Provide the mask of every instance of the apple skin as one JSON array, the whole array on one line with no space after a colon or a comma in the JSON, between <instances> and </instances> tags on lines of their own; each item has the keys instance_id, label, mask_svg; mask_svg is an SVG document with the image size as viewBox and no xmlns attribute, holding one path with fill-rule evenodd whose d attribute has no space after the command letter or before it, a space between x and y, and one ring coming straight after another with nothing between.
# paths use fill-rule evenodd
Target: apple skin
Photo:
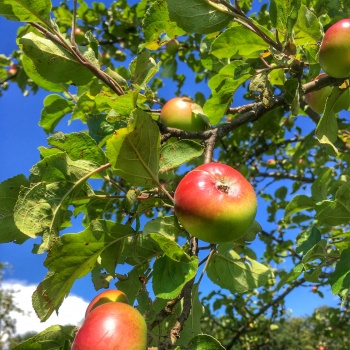
<instances>
[{"instance_id":1,"label":"apple skin","mask_svg":"<svg viewBox=\"0 0 350 350\"><path fill-rule=\"evenodd\" d=\"M113 302L100 305L88 314L83 324L77 333L71 349L72 350L144 350L147 348L147 328L145 320L141 314L136 309L129 305L121 302Z\"/></svg>"},{"instance_id":2,"label":"apple skin","mask_svg":"<svg viewBox=\"0 0 350 350\"><path fill-rule=\"evenodd\" d=\"M225 164L212 162L200 166L194 169L184 176L175 190L174 199L174 203L175 213L179 221L187 231L191 235L209 243L221 243L234 241L242 237L253 222L257 211L257 200L256 195L252 186L240 172Z\"/></svg>"},{"instance_id":3,"label":"apple skin","mask_svg":"<svg viewBox=\"0 0 350 350\"><path fill-rule=\"evenodd\" d=\"M307 103L310 107L313 110L317 113L322 114L324 111L327 99L332 93L333 87L327 86L319 90L310 92L305 95L305 99ZM333 107L334 112L336 113L340 111L348 108L350 104L350 92L348 87L336 102ZM314 80L327 76L328 75L324 73L320 73ZM342 84L341 88L345 88L347 83Z\"/></svg>"},{"instance_id":4,"label":"apple skin","mask_svg":"<svg viewBox=\"0 0 350 350\"><path fill-rule=\"evenodd\" d=\"M99 306L106 303L115 302L120 302L124 303L129 304L129 302L128 298L125 293L119 290L113 289L109 290L106 290L97 295L90 303L87 308L85 315L85 317L94 309Z\"/></svg>"},{"instance_id":5,"label":"apple skin","mask_svg":"<svg viewBox=\"0 0 350 350\"><path fill-rule=\"evenodd\" d=\"M321 43L319 53L319 62L323 71L330 76L336 78L344 78L349 77L350 73L350 19L348 18L337 22L328 29L325 34Z\"/></svg>"},{"instance_id":6,"label":"apple skin","mask_svg":"<svg viewBox=\"0 0 350 350\"><path fill-rule=\"evenodd\" d=\"M190 132L198 132L206 130L209 126L209 122L204 115L201 107L190 99L186 97L176 97L171 99L165 103L161 110L160 117L160 122L169 127L175 128Z\"/></svg>"}]
</instances>

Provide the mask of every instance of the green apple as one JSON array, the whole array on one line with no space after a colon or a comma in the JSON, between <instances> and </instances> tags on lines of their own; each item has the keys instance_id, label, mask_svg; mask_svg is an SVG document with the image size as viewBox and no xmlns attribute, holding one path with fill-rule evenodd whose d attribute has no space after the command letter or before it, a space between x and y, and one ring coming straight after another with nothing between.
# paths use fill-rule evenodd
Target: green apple
<instances>
[{"instance_id":1,"label":"green apple","mask_svg":"<svg viewBox=\"0 0 350 350\"><path fill-rule=\"evenodd\" d=\"M349 77L350 73L350 19L348 18L337 22L327 30L321 43L319 53L319 62L323 71L330 76L336 78L344 78Z\"/></svg>"},{"instance_id":2,"label":"green apple","mask_svg":"<svg viewBox=\"0 0 350 350\"><path fill-rule=\"evenodd\" d=\"M94 309L99 306L106 303L115 302L120 302L124 303L129 304L129 302L128 298L125 293L119 290L115 289L109 289L111 290L106 290L97 295L90 303L87 308L85 315L85 317Z\"/></svg>"},{"instance_id":3,"label":"green apple","mask_svg":"<svg viewBox=\"0 0 350 350\"><path fill-rule=\"evenodd\" d=\"M176 188L174 196L174 203L175 213L179 221L188 233L204 241L211 243L221 243L234 241L242 237L253 222L257 211L257 200L255 192L252 186L240 172L225 164L212 162L200 166L194 169L185 175Z\"/></svg>"},{"instance_id":4,"label":"green apple","mask_svg":"<svg viewBox=\"0 0 350 350\"><path fill-rule=\"evenodd\" d=\"M330 86L327 86L319 90L310 92L305 95L305 99L307 103L310 107L313 110L317 113L322 114L324 111L327 99L332 93L334 87ZM336 113L340 111L348 108L350 104L350 94L349 90L348 81L341 85L340 87L343 91L343 92L336 102L333 107L333 111ZM328 75L324 73L322 73L316 77L315 80Z\"/></svg>"},{"instance_id":5,"label":"green apple","mask_svg":"<svg viewBox=\"0 0 350 350\"><path fill-rule=\"evenodd\" d=\"M205 116L201 107L190 99L186 97L176 97L171 99L165 103L161 110L160 117L160 122L164 124L169 127L175 128L190 132L197 132L206 130L209 126L209 122L206 116Z\"/></svg>"},{"instance_id":6,"label":"green apple","mask_svg":"<svg viewBox=\"0 0 350 350\"><path fill-rule=\"evenodd\" d=\"M119 302L111 302L100 305L90 312L85 319L83 324L77 333L74 341L71 350L145 350L147 347L147 328L145 320L138 310L125 303Z\"/></svg>"}]
</instances>

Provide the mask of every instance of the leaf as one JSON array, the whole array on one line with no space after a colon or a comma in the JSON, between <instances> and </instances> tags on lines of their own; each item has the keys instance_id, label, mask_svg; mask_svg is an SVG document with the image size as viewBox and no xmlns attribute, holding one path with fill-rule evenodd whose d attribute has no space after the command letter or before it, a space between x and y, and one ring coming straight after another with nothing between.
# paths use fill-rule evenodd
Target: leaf
<instances>
[{"instance_id":1,"label":"leaf","mask_svg":"<svg viewBox=\"0 0 350 350\"><path fill-rule=\"evenodd\" d=\"M39 124L44 130L48 134L53 133L55 128L62 118L67 114L72 112L74 104L70 101L64 98L59 95L55 94L56 95L51 95L47 96L44 100L44 107L41 113L41 116Z\"/></svg>"},{"instance_id":2,"label":"leaf","mask_svg":"<svg viewBox=\"0 0 350 350\"><path fill-rule=\"evenodd\" d=\"M335 200L325 200L320 203L316 208L316 218L321 222L333 226L344 224L348 224L350 219L350 182L345 182L336 192Z\"/></svg>"},{"instance_id":3,"label":"leaf","mask_svg":"<svg viewBox=\"0 0 350 350\"><path fill-rule=\"evenodd\" d=\"M248 257L241 258L235 251L229 251L222 254L217 253L212 256L208 265L207 270L208 277L216 284L222 288L228 289L231 293L243 293L249 290L265 285L272 274L269 268Z\"/></svg>"},{"instance_id":4,"label":"leaf","mask_svg":"<svg viewBox=\"0 0 350 350\"><path fill-rule=\"evenodd\" d=\"M320 242L321 238L321 234L319 230L314 226L313 226L311 230L306 232L303 236L302 234L302 240L303 240L301 244L300 243L301 239L298 239L298 244L300 244L300 245L296 248L296 252L299 254L305 254L313 247L318 243Z\"/></svg>"},{"instance_id":5,"label":"leaf","mask_svg":"<svg viewBox=\"0 0 350 350\"><path fill-rule=\"evenodd\" d=\"M224 350L225 348L213 337L209 335L204 334L200 334L200 335L195 336L190 342L186 348L186 350Z\"/></svg>"},{"instance_id":6,"label":"leaf","mask_svg":"<svg viewBox=\"0 0 350 350\"><path fill-rule=\"evenodd\" d=\"M220 121L226 113L233 100L233 95L240 86L254 74L254 72L249 64L239 60L235 60L220 70L218 74L214 75L209 82L209 86L211 90L211 95L204 105L203 110L209 119L211 124L215 125L220 122Z\"/></svg>"},{"instance_id":7,"label":"leaf","mask_svg":"<svg viewBox=\"0 0 350 350\"><path fill-rule=\"evenodd\" d=\"M76 326L69 325L67 326L56 325L52 325L41 332L36 334L32 337L24 341L20 344L12 348L14 350L56 350L63 347L66 342L72 343L74 339L76 331Z\"/></svg>"},{"instance_id":8,"label":"leaf","mask_svg":"<svg viewBox=\"0 0 350 350\"><path fill-rule=\"evenodd\" d=\"M329 279L332 289L333 294L340 294L343 298L344 302L345 301L349 292L350 288L350 248L343 250L340 257L340 258L336 265L335 270L331 275Z\"/></svg>"},{"instance_id":9,"label":"leaf","mask_svg":"<svg viewBox=\"0 0 350 350\"><path fill-rule=\"evenodd\" d=\"M143 232L144 232L144 235L149 235L152 233L157 233L174 239L183 232L179 226L177 219L173 216L167 216L165 217L159 217L147 222L145 225Z\"/></svg>"},{"instance_id":10,"label":"leaf","mask_svg":"<svg viewBox=\"0 0 350 350\"><path fill-rule=\"evenodd\" d=\"M89 135L85 132L74 132L69 134L65 134L61 132L58 132L48 138L48 144L57 148L64 151L68 156L68 157L74 161L83 160L90 161L100 166L107 163L107 160L103 151Z\"/></svg>"},{"instance_id":11,"label":"leaf","mask_svg":"<svg viewBox=\"0 0 350 350\"><path fill-rule=\"evenodd\" d=\"M187 261L191 260L187 253L184 252L183 248L182 248L172 239L168 235L166 236L163 235L158 233L150 233L150 237L155 241L156 241L160 248L164 253L164 254L175 262Z\"/></svg>"},{"instance_id":12,"label":"leaf","mask_svg":"<svg viewBox=\"0 0 350 350\"><path fill-rule=\"evenodd\" d=\"M92 72L78 62L67 50L48 39L39 36L32 32L29 32L19 39L19 44L24 53L33 63L39 75L44 79L52 83L57 84L61 83L66 84L84 85L88 83L92 80L93 76ZM85 49L85 56L91 57L91 49Z\"/></svg>"},{"instance_id":13,"label":"leaf","mask_svg":"<svg viewBox=\"0 0 350 350\"><path fill-rule=\"evenodd\" d=\"M167 0L170 20L176 22L178 26L188 33L208 34L219 31L228 25L233 18L230 14L222 12L222 10L228 10L225 6L209 1L197 0Z\"/></svg>"},{"instance_id":14,"label":"leaf","mask_svg":"<svg viewBox=\"0 0 350 350\"><path fill-rule=\"evenodd\" d=\"M272 0L270 7L270 17L274 27L276 28L288 38L292 38L292 33L295 25L297 21L298 17L299 10L301 6L301 0Z\"/></svg>"},{"instance_id":15,"label":"leaf","mask_svg":"<svg viewBox=\"0 0 350 350\"><path fill-rule=\"evenodd\" d=\"M316 202L319 202L323 200L327 199L328 189L331 182L333 181L334 177L334 169L330 168L325 168L322 172L314 182L311 187L312 197Z\"/></svg>"},{"instance_id":16,"label":"leaf","mask_svg":"<svg viewBox=\"0 0 350 350\"><path fill-rule=\"evenodd\" d=\"M106 149L106 155L116 174L136 186L151 187L155 185L157 179L159 166L160 135L159 130L156 124L148 114L140 110L134 110L133 116L130 120L127 128L117 130L112 137L108 139Z\"/></svg>"},{"instance_id":17,"label":"leaf","mask_svg":"<svg viewBox=\"0 0 350 350\"><path fill-rule=\"evenodd\" d=\"M227 58L255 58L260 57L261 52L267 50L269 46L261 37L254 33L250 30L235 22L231 27L226 30L217 37L212 44L210 53L220 59Z\"/></svg>"},{"instance_id":18,"label":"leaf","mask_svg":"<svg viewBox=\"0 0 350 350\"><path fill-rule=\"evenodd\" d=\"M10 20L24 22L41 22L45 24L50 20L50 14L52 6L51 1L49 0L0 0L0 15Z\"/></svg>"},{"instance_id":19,"label":"leaf","mask_svg":"<svg viewBox=\"0 0 350 350\"><path fill-rule=\"evenodd\" d=\"M283 276L277 286L277 290L278 290L284 285L287 283L293 282L294 281L300 276L304 269L304 268L303 264L299 263L301 264L296 265L290 272Z\"/></svg>"},{"instance_id":20,"label":"leaf","mask_svg":"<svg viewBox=\"0 0 350 350\"><path fill-rule=\"evenodd\" d=\"M166 255L165 255L155 260L153 272L153 281L152 286L156 297L164 299L173 299L179 295L184 285L189 281L194 278L197 272L198 264L198 257L194 256L188 259L186 258L179 262L172 260Z\"/></svg>"},{"instance_id":21,"label":"leaf","mask_svg":"<svg viewBox=\"0 0 350 350\"><path fill-rule=\"evenodd\" d=\"M321 240L315 244L304 256L302 260L303 263L305 264L311 261L319 259L323 260L325 258L326 254L327 241L325 240Z\"/></svg>"},{"instance_id":22,"label":"leaf","mask_svg":"<svg viewBox=\"0 0 350 350\"><path fill-rule=\"evenodd\" d=\"M130 63L131 80L132 84L139 89L144 90L149 82L158 71L161 64L161 62L156 63L150 55L149 51L144 51L135 59Z\"/></svg>"},{"instance_id":23,"label":"leaf","mask_svg":"<svg viewBox=\"0 0 350 350\"><path fill-rule=\"evenodd\" d=\"M14 219L14 209L20 192L22 187L29 187L29 182L24 175L18 175L14 177L6 180L0 184L0 243L4 243L13 242L21 244L29 238L28 236L24 234L19 230L15 224Z\"/></svg>"},{"instance_id":24,"label":"leaf","mask_svg":"<svg viewBox=\"0 0 350 350\"><path fill-rule=\"evenodd\" d=\"M334 144L337 139L338 135L338 126L336 114L334 113L333 108L335 104L340 97L342 92L338 87L334 87L331 94L327 99L327 100L324 112L320 119L316 128L316 135L320 143L330 145L333 149L336 155L338 151Z\"/></svg>"},{"instance_id":25,"label":"leaf","mask_svg":"<svg viewBox=\"0 0 350 350\"><path fill-rule=\"evenodd\" d=\"M54 310L58 310L65 297L68 295L70 290L76 279L80 278L91 272L95 266L97 261L109 247L113 247L116 252L123 243L124 238L134 233L132 227L107 221L99 220L101 221L93 221L88 228L79 233L69 234L64 234L49 252L44 264L49 270L45 278L39 285L33 295L33 305L36 312L41 321L47 320Z\"/></svg>"},{"instance_id":26,"label":"leaf","mask_svg":"<svg viewBox=\"0 0 350 350\"><path fill-rule=\"evenodd\" d=\"M187 162L193 159L198 158L202 155L204 151L203 146L199 143L193 140L179 140L179 141L167 143L162 148L160 152L160 172L165 172L169 170L174 169Z\"/></svg>"},{"instance_id":27,"label":"leaf","mask_svg":"<svg viewBox=\"0 0 350 350\"><path fill-rule=\"evenodd\" d=\"M310 10L302 3L298 15L298 19L294 28L294 37L296 44L301 45L305 45L309 44L312 45L316 45L317 42L322 40L323 32L323 28L321 23L315 14Z\"/></svg>"},{"instance_id":28,"label":"leaf","mask_svg":"<svg viewBox=\"0 0 350 350\"><path fill-rule=\"evenodd\" d=\"M288 204L285 209L284 219L287 220L291 217L290 216L301 211L306 210L314 209L315 207L315 203L312 198L309 197L305 195L296 195Z\"/></svg>"},{"instance_id":29,"label":"leaf","mask_svg":"<svg viewBox=\"0 0 350 350\"><path fill-rule=\"evenodd\" d=\"M168 11L167 0L158 0L151 5L148 9L143 20L142 25L144 35L145 39L145 44L141 45L151 50L158 49L163 42L162 41L161 35L165 33L170 40L178 36L186 34L184 31L177 26L176 22L170 20Z\"/></svg>"}]
</instances>

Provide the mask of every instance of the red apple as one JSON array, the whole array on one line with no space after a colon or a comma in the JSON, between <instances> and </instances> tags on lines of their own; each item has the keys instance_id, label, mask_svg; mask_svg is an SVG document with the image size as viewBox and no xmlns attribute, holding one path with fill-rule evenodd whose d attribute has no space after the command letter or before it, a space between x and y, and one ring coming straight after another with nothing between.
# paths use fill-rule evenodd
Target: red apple
<instances>
[{"instance_id":1,"label":"red apple","mask_svg":"<svg viewBox=\"0 0 350 350\"><path fill-rule=\"evenodd\" d=\"M317 286L312 286L312 292L317 292L318 288Z\"/></svg>"},{"instance_id":2,"label":"red apple","mask_svg":"<svg viewBox=\"0 0 350 350\"><path fill-rule=\"evenodd\" d=\"M236 240L242 237L253 222L256 214L257 206L257 199L253 188L243 175L231 167L225 164L212 162L200 166L186 174L177 187L174 196L175 212L179 221L190 234L209 243L222 243Z\"/></svg>"},{"instance_id":3,"label":"red apple","mask_svg":"<svg viewBox=\"0 0 350 350\"><path fill-rule=\"evenodd\" d=\"M18 70L16 65L15 64L11 64L7 72L8 76L15 76L17 74Z\"/></svg>"},{"instance_id":4,"label":"red apple","mask_svg":"<svg viewBox=\"0 0 350 350\"><path fill-rule=\"evenodd\" d=\"M344 78L349 77L350 73L350 18L344 19L337 22L328 29L325 34L321 43L319 53L319 63L324 72L333 77L338 78Z\"/></svg>"},{"instance_id":5,"label":"red apple","mask_svg":"<svg viewBox=\"0 0 350 350\"><path fill-rule=\"evenodd\" d=\"M197 132L207 130L209 125L209 121L203 113L203 111L201 107L190 99L186 97L176 97L171 99L162 107L160 115L160 121L167 126L184 130L190 132Z\"/></svg>"},{"instance_id":6,"label":"red apple","mask_svg":"<svg viewBox=\"0 0 350 350\"><path fill-rule=\"evenodd\" d=\"M112 290L106 290L97 295L89 304L85 314L85 317L94 309L99 306L106 303L113 302L120 302L124 303L129 304L129 301L127 296L122 291L114 289L110 289Z\"/></svg>"},{"instance_id":7,"label":"red apple","mask_svg":"<svg viewBox=\"0 0 350 350\"><path fill-rule=\"evenodd\" d=\"M319 90L310 92L305 95L305 99L310 108L321 115L324 111L327 99L332 93L333 87L327 86ZM348 86L348 81L341 86L344 90L344 91L333 106L333 111L337 113L337 112L348 108L350 104L350 94ZM316 77L315 80L328 75L324 73L322 73Z\"/></svg>"},{"instance_id":8,"label":"red apple","mask_svg":"<svg viewBox=\"0 0 350 350\"><path fill-rule=\"evenodd\" d=\"M147 328L146 323L142 315L134 308L127 304L119 302L112 302L101 305L90 312L87 316L82 326L77 333L74 341L71 350L145 350L147 345Z\"/></svg>"}]
</instances>

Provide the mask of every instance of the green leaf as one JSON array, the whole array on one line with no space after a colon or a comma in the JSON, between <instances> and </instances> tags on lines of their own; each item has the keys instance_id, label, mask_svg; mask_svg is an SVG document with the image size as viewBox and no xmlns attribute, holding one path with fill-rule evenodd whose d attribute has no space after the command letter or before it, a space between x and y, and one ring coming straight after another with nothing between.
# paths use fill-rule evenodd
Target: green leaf
<instances>
[{"instance_id":1,"label":"green leaf","mask_svg":"<svg viewBox=\"0 0 350 350\"><path fill-rule=\"evenodd\" d=\"M159 217L147 222L145 226L143 231L145 236L146 235L150 235L152 233L157 233L174 239L183 232L180 228L177 219L173 216L168 216L164 217Z\"/></svg>"},{"instance_id":2,"label":"green leaf","mask_svg":"<svg viewBox=\"0 0 350 350\"><path fill-rule=\"evenodd\" d=\"M309 44L312 45L316 45L317 42L322 40L323 32L323 27L316 15L303 4L301 4L298 15L298 19L294 28L294 37L296 44L301 45L305 45Z\"/></svg>"},{"instance_id":3,"label":"green leaf","mask_svg":"<svg viewBox=\"0 0 350 350\"><path fill-rule=\"evenodd\" d=\"M210 1L196 0L167 0L170 20L176 22L180 28L189 33L207 34L219 31L228 25L233 18L231 15L221 11L227 9L224 5L220 5Z\"/></svg>"},{"instance_id":4,"label":"green leaf","mask_svg":"<svg viewBox=\"0 0 350 350\"><path fill-rule=\"evenodd\" d=\"M64 346L66 342L72 343L74 339L76 331L76 326L68 325L70 326L52 325L41 332L28 339L24 341L20 344L12 348L14 350L55 350L60 349Z\"/></svg>"},{"instance_id":5,"label":"green leaf","mask_svg":"<svg viewBox=\"0 0 350 350\"><path fill-rule=\"evenodd\" d=\"M63 117L69 113L71 113L73 109L74 103L66 99L59 95L56 94L47 96L44 100L44 107L41 113L41 116L39 124L44 130L48 134L53 133L55 128L59 122Z\"/></svg>"},{"instance_id":6,"label":"green leaf","mask_svg":"<svg viewBox=\"0 0 350 350\"><path fill-rule=\"evenodd\" d=\"M288 204L285 209L285 214L284 219L287 220L291 217L290 216L301 211L306 210L315 209L315 203L312 198L309 197L305 195L296 195Z\"/></svg>"},{"instance_id":7,"label":"green leaf","mask_svg":"<svg viewBox=\"0 0 350 350\"><path fill-rule=\"evenodd\" d=\"M343 300L345 301L350 289L350 247L342 252L339 260L336 265L335 270L329 279L332 289L333 294L339 294L343 296Z\"/></svg>"},{"instance_id":8,"label":"green leaf","mask_svg":"<svg viewBox=\"0 0 350 350\"><path fill-rule=\"evenodd\" d=\"M316 206L316 218L321 222L333 226L344 224L348 224L350 220L350 182L345 182L338 190L334 201L330 200L325 200Z\"/></svg>"},{"instance_id":9,"label":"green leaf","mask_svg":"<svg viewBox=\"0 0 350 350\"><path fill-rule=\"evenodd\" d=\"M298 244L301 244L296 248L296 252L299 254L305 254L312 248L321 241L321 234L319 230L314 226L311 230L302 235L301 239L298 239Z\"/></svg>"},{"instance_id":10,"label":"green leaf","mask_svg":"<svg viewBox=\"0 0 350 350\"><path fill-rule=\"evenodd\" d=\"M296 265L290 272L283 276L277 286L277 290L278 290L284 285L287 283L293 282L294 281L300 276L304 269L304 268L303 264L299 263L301 264Z\"/></svg>"},{"instance_id":11,"label":"green leaf","mask_svg":"<svg viewBox=\"0 0 350 350\"><path fill-rule=\"evenodd\" d=\"M269 46L262 38L245 27L235 22L233 25L217 37L213 43L211 49L210 53L219 58L219 59L228 58L237 58L241 57L246 58L255 58L260 57L261 52L267 50Z\"/></svg>"},{"instance_id":12,"label":"green leaf","mask_svg":"<svg viewBox=\"0 0 350 350\"><path fill-rule=\"evenodd\" d=\"M174 169L187 162L193 159L198 158L202 155L204 151L203 146L199 143L193 140L179 140L179 141L167 143L162 148L160 152L160 172L165 172L169 170Z\"/></svg>"},{"instance_id":13,"label":"green leaf","mask_svg":"<svg viewBox=\"0 0 350 350\"><path fill-rule=\"evenodd\" d=\"M14 209L20 192L22 187L29 187L29 182L24 175L18 175L6 180L0 184L0 243L4 243L13 242L20 244L27 240L29 237L20 231L15 224L14 219Z\"/></svg>"},{"instance_id":14,"label":"green leaf","mask_svg":"<svg viewBox=\"0 0 350 350\"><path fill-rule=\"evenodd\" d=\"M158 233L150 233L150 237L157 243L166 256L173 260L177 262L185 261L189 261L191 259L190 258L186 252L172 239L168 235L166 236L163 235Z\"/></svg>"},{"instance_id":15,"label":"green leaf","mask_svg":"<svg viewBox=\"0 0 350 350\"><path fill-rule=\"evenodd\" d=\"M194 278L197 272L198 264L198 257L194 256L188 259L186 258L182 261L178 262L171 259L166 255L165 255L155 260L154 264L153 277L153 290L156 296L163 299L172 299L178 296L185 284L189 281Z\"/></svg>"},{"instance_id":16,"label":"green leaf","mask_svg":"<svg viewBox=\"0 0 350 350\"><path fill-rule=\"evenodd\" d=\"M272 0L270 7L270 18L272 22L274 27L278 29L282 34L288 38L292 38L292 33L295 25L298 19L298 15L301 4L301 0Z\"/></svg>"},{"instance_id":17,"label":"green leaf","mask_svg":"<svg viewBox=\"0 0 350 350\"><path fill-rule=\"evenodd\" d=\"M159 130L156 124L148 114L140 110L134 110L133 116L130 120L127 128L120 129L114 133L112 137L108 139L106 149L106 154L111 164L117 175L136 186L151 187L155 185L157 179L159 166L160 135Z\"/></svg>"},{"instance_id":18,"label":"green leaf","mask_svg":"<svg viewBox=\"0 0 350 350\"><path fill-rule=\"evenodd\" d=\"M58 310L65 297L68 295L71 288L76 279L80 278L91 272L98 260L108 248L113 247L116 252L119 250L124 238L135 233L131 227L107 221L100 220L92 222L88 228L79 233L69 234L65 234L55 244L48 254L44 264L50 270L45 278L39 285L33 295L33 305L36 312L41 321L47 320L54 310Z\"/></svg>"},{"instance_id":19,"label":"green leaf","mask_svg":"<svg viewBox=\"0 0 350 350\"><path fill-rule=\"evenodd\" d=\"M166 0L156 0L148 9L142 23L142 26L145 39L145 44L141 45L151 50L157 49L161 46L162 40L161 35L165 33L168 36L169 40L182 35L187 34L177 26L176 22L171 21L169 18L168 8Z\"/></svg>"},{"instance_id":20,"label":"green leaf","mask_svg":"<svg viewBox=\"0 0 350 350\"><path fill-rule=\"evenodd\" d=\"M10 20L24 22L37 22L48 23L50 16L52 5L50 0L0 0L0 15Z\"/></svg>"},{"instance_id":21,"label":"green leaf","mask_svg":"<svg viewBox=\"0 0 350 350\"><path fill-rule=\"evenodd\" d=\"M334 105L338 100L342 94L342 92L338 87L334 87L331 94L327 99L327 100L324 112L316 128L316 135L320 143L330 145L333 149L336 155L338 151L334 144L337 139L338 135L338 126L337 117L333 110Z\"/></svg>"},{"instance_id":22,"label":"green leaf","mask_svg":"<svg viewBox=\"0 0 350 350\"><path fill-rule=\"evenodd\" d=\"M325 168L311 186L312 198L317 202L323 201L323 200L327 199L329 185L333 180L335 175L334 173L334 169L330 168Z\"/></svg>"},{"instance_id":23,"label":"green leaf","mask_svg":"<svg viewBox=\"0 0 350 350\"><path fill-rule=\"evenodd\" d=\"M233 293L243 293L249 290L260 287L266 284L272 273L269 268L248 257L241 258L235 251L229 251L222 254L215 253L211 258L207 268L207 273L212 282L223 288L227 289Z\"/></svg>"},{"instance_id":24,"label":"green leaf","mask_svg":"<svg viewBox=\"0 0 350 350\"><path fill-rule=\"evenodd\" d=\"M225 348L213 337L209 335L204 334L200 334L200 335L195 336L190 342L186 348L186 350L224 350Z\"/></svg>"},{"instance_id":25,"label":"green leaf","mask_svg":"<svg viewBox=\"0 0 350 350\"><path fill-rule=\"evenodd\" d=\"M39 36L32 32L29 32L19 39L19 44L24 53L33 63L39 75L44 79L52 83L57 84L61 83L66 84L84 85L88 83L92 80L93 76L92 72L78 62L67 50L48 39ZM84 54L86 56L90 58L93 54L90 49L86 48Z\"/></svg>"},{"instance_id":26,"label":"green leaf","mask_svg":"<svg viewBox=\"0 0 350 350\"><path fill-rule=\"evenodd\" d=\"M303 263L305 264L311 261L319 259L323 260L325 258L326 254L327 241L325 240L321 240L315 244L304 256L302 260Z\"/></svg>"},{"instance_id":27,"label":"green leaf","mask_svg":"<svg viewBox=\"0 0 350 350\"><path fill-rule=\"evenodd\" d=\"M144 90L149 82L158 71L161 64L161 62L156 63L154 59L150 55L150 51L144 51L135 59L131 62L130 66L131 78L131 83L139 89Z\"/></svg>"},{"instance_id":28,"label":"green leaf","mask_svg":"<svg viewBox=\"0 0 350 350\"><path fill-rule=\"evenodd\" d=\"M83 160L90 161L98 165L102 165L107 163L107 160L103 151L89 135L85 132L74 132L69 134L65 134L61 132L58 132L48 138L48 144L57 148L64 151L68 156L68 157L74 161Z\"/></svg>"},{"instance_id":29,"label":"green leaf","mask_svg":"<svg viewBox=\"0 0 350 350\"><path fill-rule=\"evenodd\" d=\"M235 60L220 70L218 74L214 75L210 80L208 84L211 90L211 95L202 108L210 121L211 125L216 125L223 117L226 113L233 100L233 95L240 86L254 74L254 71L249 64L239 60Z\"/></svg>"}]
</instances>

